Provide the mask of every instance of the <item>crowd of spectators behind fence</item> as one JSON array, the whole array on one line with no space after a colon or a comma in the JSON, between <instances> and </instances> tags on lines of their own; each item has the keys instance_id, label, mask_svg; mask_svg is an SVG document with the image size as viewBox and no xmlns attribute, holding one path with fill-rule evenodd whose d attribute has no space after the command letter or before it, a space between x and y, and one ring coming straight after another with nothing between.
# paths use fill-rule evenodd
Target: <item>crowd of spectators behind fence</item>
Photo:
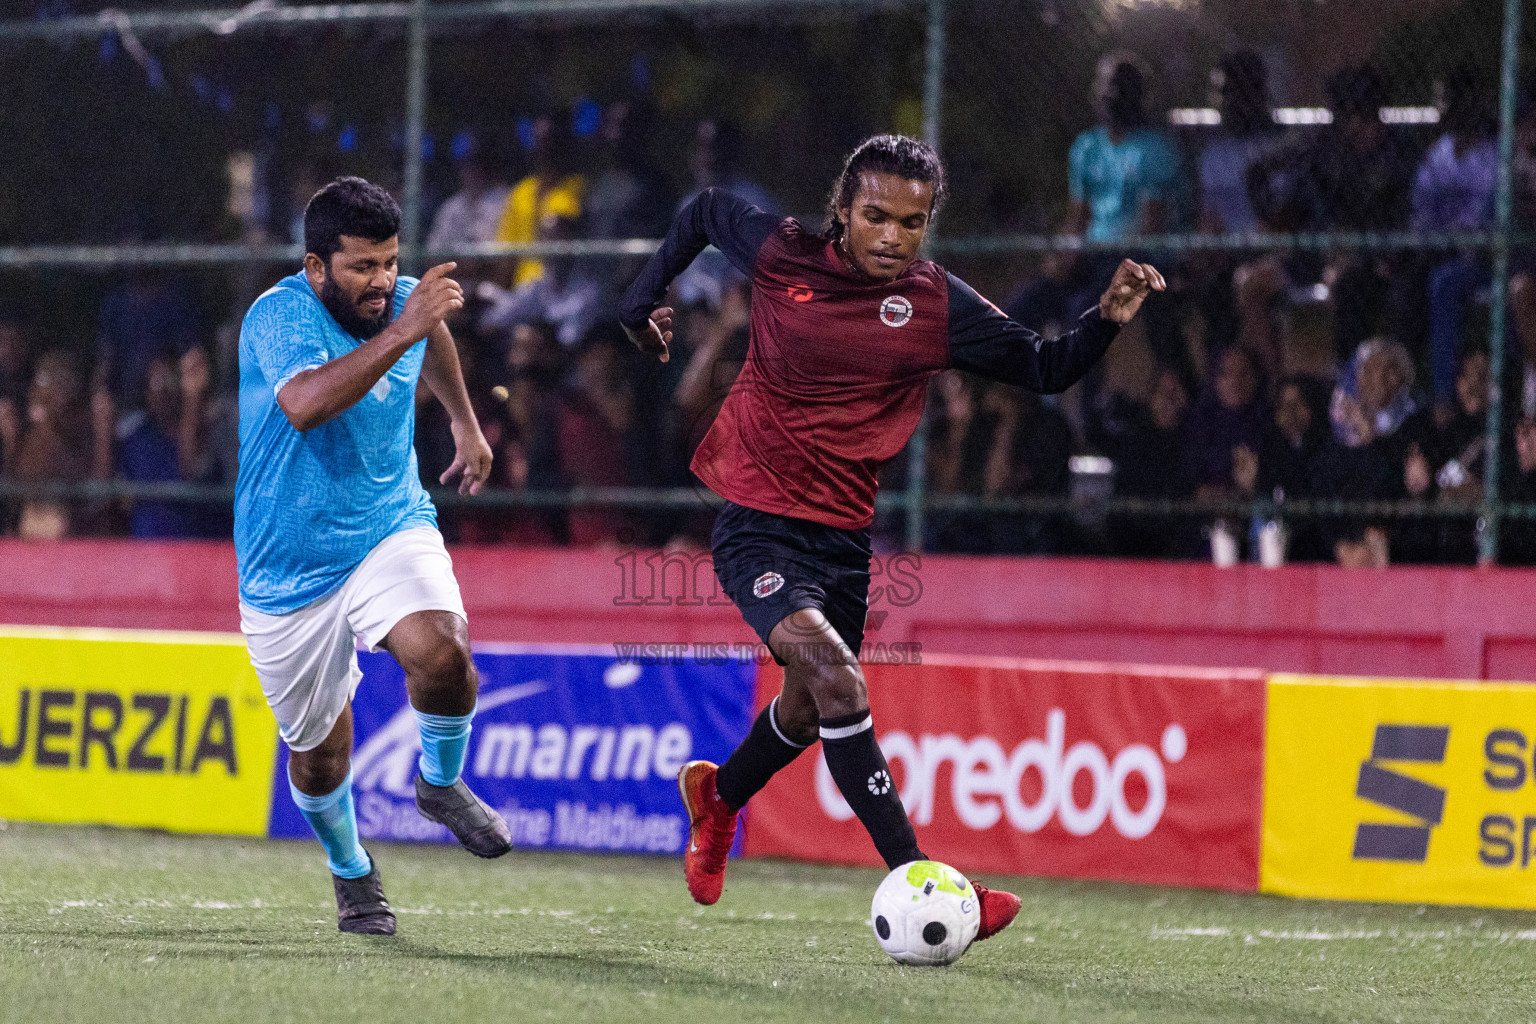
<instances>
[{"instance_id":1,"label":"crowd of spectators behind fence","mask_svg":"<svg viewBox=\"0 0 1536 1024\"><path fill-rule=\"evenodd\" d=\"M997 300L1012 317L1049 335L1096 301L1120 254L1155 261L1171 281L1089 378L1064 396L1044 398L946 371L930 390L926 479L930 493L1002 498L1072 493L1074 455L1108 457L1115 495L1191 502L1193 511L1161 517L937 511L927 516L927 550L979 553L1086 553L1205 559L1216 514L1198 508L1260 497L1287 501L1415 499L1465 507L1465 514L1424 518L1286 517L1291 560L1330 560L1349 566L1474 560L1490 388L1504 389L1503 498L1536 502L1536 253L1515 248L1505 378L1491 382L1487 340L1488 251L1436 248L1054 254ZM1285 128L1273 120L1264 64L1255 53L1233 52L1212 73L1221 98L1221 125L1176 138L1144 104L1148 72L1128 53L1105 57L1093 89L1098 118L1062 156L1071 200L1060 232L1107 243L1160 232L1475 231L1493 227L1497 169L1492 90L1469 68L1442 76L1433 131L1384 123L1387 85L1371 66L1345 67L1327 82L1329 124ZM452 324L476 410L495 453L494 487L552 493L575 487L692 487L687 459L730 387L747 348L748 288L718 253L707 251L675 285L678 324L672 361L664 365L632 351L615 321L613 304L643 258L462 259L457 274L473 299ZM232 484L236 468L236 397L225 365L236 325L218 329L173 272L142 271L113 290L100 311L94 366L74 350L40 344L21 317L0 310L0 479L25 482L106 480ZM701 120L690 140L689 181L669 181L644 158L651 113L643 101L609 103L591 140L578 149L565 113L534 118L524 134L527 174L513 181L471 136L455 141L456 184L431 217L428 248L557 239L659 237L680 205L707 186L722 186L767 209L788 213L751 176L753 156L729 122ZM451 541L481 543L704 545L711 516L698 509L445 507L440 518ZM221 537L230 531L228 506L138 499L63 500L43 494L0 504L0 532L34 538L127 533L137 537ZM1536 103L1520 104L1514 191L1521 225L1536 208ZM422 478L430 484L453 457L443 412L423 391L416 433ZM1505 533L1508 560L1536 561L1536 537L1517 521ZM335 170L317 162L294 173L294 208ZM880 516L876 543L900 544L903 517ZM886 488L906 487L906 456L887 467ZM1218 527L1249 539L1244 518Z\"/></svg>"}]
</instances>

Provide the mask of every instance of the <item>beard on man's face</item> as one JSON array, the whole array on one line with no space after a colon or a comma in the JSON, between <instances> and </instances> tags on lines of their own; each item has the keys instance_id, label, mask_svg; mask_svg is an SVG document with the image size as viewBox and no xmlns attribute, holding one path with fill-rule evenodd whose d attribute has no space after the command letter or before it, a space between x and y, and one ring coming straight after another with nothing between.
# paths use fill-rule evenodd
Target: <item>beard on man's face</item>
<instances>
[{"instance_id":1,"label":"beard on man's face","mask_svg":"<svg viewBox=\"0 0 1536 1024\"><path fill-rule=\"evenodd\" d=\"M348 334L366 341L378 335L390 322L393 316L393 302L394 290L366 289L353 301L342 292L333 275L327 274L319 295L323 304L337 322ZM385 298L384 311L377 317L366 317L359 310L359 304L381 296Z\"/></svg>"}]
</instances>

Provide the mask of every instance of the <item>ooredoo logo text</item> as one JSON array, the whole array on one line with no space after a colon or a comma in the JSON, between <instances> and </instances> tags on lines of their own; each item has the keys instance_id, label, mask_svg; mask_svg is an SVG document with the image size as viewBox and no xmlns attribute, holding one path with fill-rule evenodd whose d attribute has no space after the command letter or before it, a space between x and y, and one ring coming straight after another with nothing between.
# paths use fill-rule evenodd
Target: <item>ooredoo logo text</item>
<instances>
[{"instance_id":1,"label":"ooredoo logo text","mask_svg":"<svg viewBox=\"0 0 1536 1024\"><path fill-rule=\"evenodd\" d=\"M1166 766L1181 761L1188 753L1188 736L1177 721L1164 727L1157 750L1144 743L1130 743L1112 754L1090 739L1080 740L1066 747L1066 712L1055 707L1047 713L1045 737L1027 738L1008 751L994 736L982 735L967 739L953 733L912 735L897 730L880 736L880 746L894 770L899 765L899 796L916 826L932 824L937 803L945 796L937 785L941 766L950 765L948 799L956 818L969 829L986 831L1005 819L1018 831L1035 834L1053 820L1072 836L1089 837L1107 824L1119 835L1132 840L1148 837L1159 824L1167 805ZM838 791L823 758L818 758L815 789L820 808L832 820L845 821L854 813Z\"/></svg>"}]
</instances>

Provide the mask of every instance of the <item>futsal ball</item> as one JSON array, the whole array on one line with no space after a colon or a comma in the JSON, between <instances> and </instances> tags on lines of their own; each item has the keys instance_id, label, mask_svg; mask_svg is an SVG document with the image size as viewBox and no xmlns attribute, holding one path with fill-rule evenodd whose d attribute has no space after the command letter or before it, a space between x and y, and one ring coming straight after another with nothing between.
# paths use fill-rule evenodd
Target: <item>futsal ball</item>
<instances>
[{"instance_id":1,"label":"futsal ball","mask_svg":"<svg viewBox=\"0 0 1536 1024\"><path fill-rule=\"evenodd\" d=\"M950 866L934 861L914 861L892 870L875 890L870 920L881 948L893 959L901 964L939 966L948 965L959 959L974 941L980 926L980 906L975 888L965 876Z\"/></svg>"}]
</instances>

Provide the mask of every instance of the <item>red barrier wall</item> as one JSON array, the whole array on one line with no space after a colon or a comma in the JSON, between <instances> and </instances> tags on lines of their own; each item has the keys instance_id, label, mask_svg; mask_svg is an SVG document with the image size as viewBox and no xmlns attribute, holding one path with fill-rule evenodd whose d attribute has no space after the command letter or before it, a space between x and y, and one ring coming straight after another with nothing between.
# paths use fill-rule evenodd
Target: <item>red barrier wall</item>
<instances>
[{"instance_id":1,"label":"red barrier wall","mask_svg":"<svg viewBox=\"0 0 1536 1024\"><path fill-rule=\"evenodd\" d=\"M877 571L869 643L919 642L927 652L1205 666L1245 665L1270 670L1399 676L1536 680L1536 570L1401 567L1378 571L1347 571L1328 566L1217 569L1200 563L895 556ZM476 640L589 643L750 641L754 637L715 589L707 560L701 554L468 547L453 552ZM234 556L229 544L85 541L40 545L0 540L0 623L237 630ZM692 587L683 585L685 562L695 558Z\"/></svg>"}]
</instances>

